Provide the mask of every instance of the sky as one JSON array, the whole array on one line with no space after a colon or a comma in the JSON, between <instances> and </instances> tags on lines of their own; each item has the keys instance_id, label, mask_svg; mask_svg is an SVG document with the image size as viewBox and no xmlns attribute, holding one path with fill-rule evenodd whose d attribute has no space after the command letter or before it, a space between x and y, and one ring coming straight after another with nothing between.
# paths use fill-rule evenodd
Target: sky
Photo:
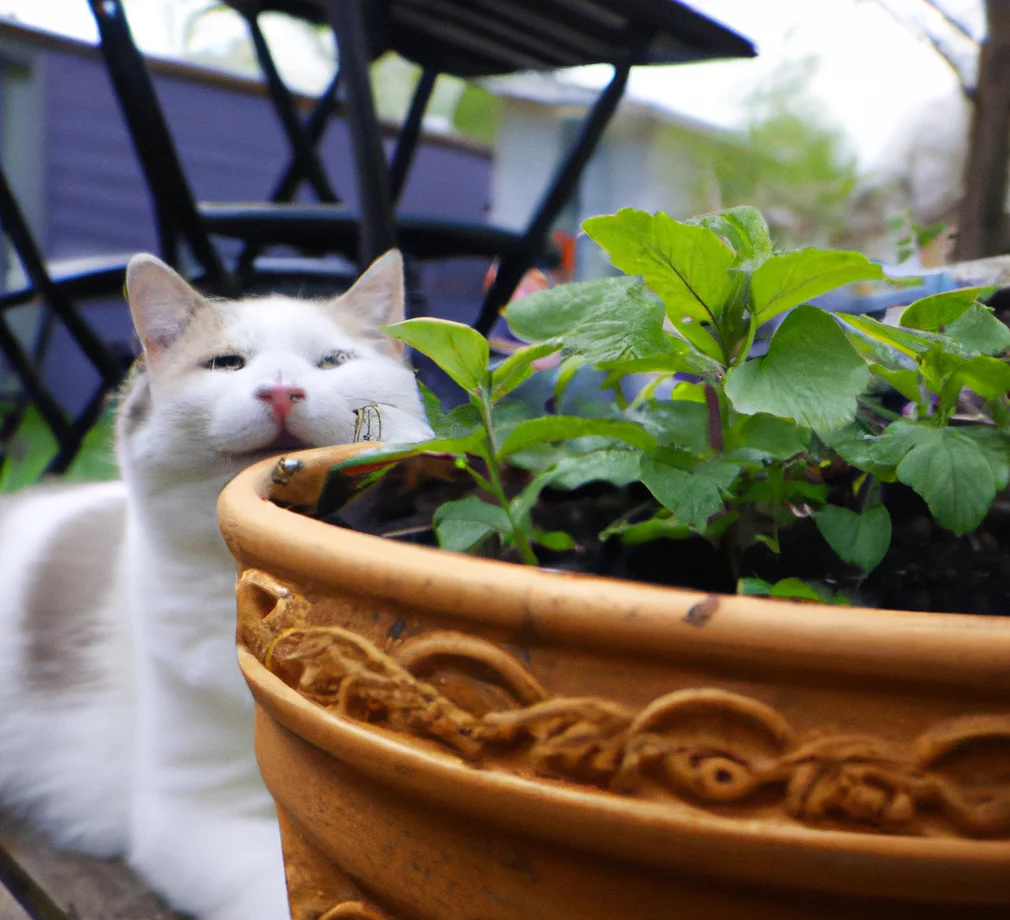
<instances>
[{"instance_id":1,"label":"sky","mask_svg":"<svg viewBox=\"0 0 1010 920\"><path fill-rule=\"evenodd\" d=\"M808 89L822 103L821 116L845 132L864 169L883 167L910 122L939 101L948 103L959 94L957 77L936 51L913 29L902 25L875 0L691 0L694 7L751 39L758 48L758 58L659 68L639 68L632 74L629 91L682 113L729 128L737 125L746 117L742 104L751 89L768 80L779 67L814 55L819 62ZM985 31L981 2L946 0L949 9L964 17L979 35ZM887 0L892 9L915 17L929 12L924 0Z\"/></svg>"},{"instance_id":2,"label":"sky","mask_svg":"<svg viewBox=\"0 0 1010 920\"><path fill-rule=\"evenodd\" d=\"M952 70L915 29L896 21L896 17L917 21L930 18L927 0L691 0L691 5L752 39L760 56L750 61L729 61L658 68L636 68L628 92L692 117L730 128L740 124L745 115L742 103L750 91L769 79L778 67L813 56L820 61L808 87L824 119L843 130L863 169L881 169L923 112L936 111L958 97L958 82ZM171 56L180 43L185 11L200 5L200 0L133 0L127 5L138 44L151 53ZM85 0L0 0L1 16L94 42L95 28ZM982 0L941 0L944 7L962 19L976 35L984 31ZM296 71L302 58L306 69L301 81L304 87L326 77L326 71L292 46L288 54L280 53ZM204 26L201 43L213 45L218 28L223 42L242 26L219 16L215 26ZM952 48L970 63L973 45L946 29L936 16L931 20L937 32L950 37ZM571 75L580 82L599 83L608 76L597 68Z\"/></svg>"}]
</instances>

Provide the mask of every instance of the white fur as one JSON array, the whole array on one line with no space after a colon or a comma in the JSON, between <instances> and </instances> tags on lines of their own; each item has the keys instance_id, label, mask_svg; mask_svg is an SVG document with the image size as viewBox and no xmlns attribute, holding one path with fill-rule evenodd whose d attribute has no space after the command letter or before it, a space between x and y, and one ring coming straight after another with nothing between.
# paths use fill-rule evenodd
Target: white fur
<instances>
[{"instance_id":1,"label":"white fur","mask_svg":"<svg viewBox=\"0 0 1010 920\"><path fill-rule=\"evenodd\" d=\"M408 441L429 437L412 373L373 330L402 311L402 288L383 286L402 264L388 255L344 298L325 304L274 297L238 303L203 301L154 257L135 258L128 275L134 319L145 344L152 404L142 424L127 418L131 397L121 413L118 455L124 481L16 496L0 516L0 573L6 597L0 616L0 801L24 813L61 844L104 856L122 854L173 906L205 920L282 920L288 913L274 806L258 774L252 748L252 703L235 661L234 564L216 527L215 499L225 483L252 460L268 454L281 425L256 388L279 383L306 391L286 420L288 434L312 446L352 441L356 409L373 402L389 409L383 416L383 440ZM28 689L24 682L25 592L41 566L60 563L46 558L46 547L61 528L76 528L98 506L126 515L126 540L108 551L117 554L100 610L87 613L102 622L102 641L86 650L97 676L84 688ZM215 310L220 320L205 337L185 330L192 310ZM247 364L239 370L207 370L198 364L221 353L243 354ZM354 352L348 363L325 370L316 366L322 356L335 351ZM400 303L383 303L374 295L388 288ZM345 321L354 308L369 314L355 322ZM66 597L66 616L75 617L73 596ZM103 539L82 529L80 540Z\"/></svg>"}]
</instances>

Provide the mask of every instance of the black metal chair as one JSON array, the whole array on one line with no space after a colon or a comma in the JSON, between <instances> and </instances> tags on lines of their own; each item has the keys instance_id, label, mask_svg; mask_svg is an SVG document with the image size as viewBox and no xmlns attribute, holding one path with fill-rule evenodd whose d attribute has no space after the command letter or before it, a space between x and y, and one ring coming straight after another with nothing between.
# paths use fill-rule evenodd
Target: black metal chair
<instances>
[{"instance_id":1,"label":"black metal chair","mask_svg":"<svg viewBox=\"0 0 1010 920\"><path fill-rule=\"evenodd\" d=\"M82 299L99 296L119 295L123 287L125 260L118 257L98 258L47 266L6 177L0 167L0 224L28 279L25 285L0 294L0 351L17 385L12 391L0 395L3 405L0 414L0 470L8 459L8 448L29 404L33 404L56 440L57 450L45 472L65 472L78 452L85 436L105 407L107 394L120 383L130 361L114 354L84 319L75 304ZM67 412L45 384L43 369L52 333L60 322L97 372L100 381L76 416ZM14 333L7 317L8 311L34 303L40 304L42 312L30 348Z\"/></svg>"},{"instance_id":2,"label":"black metal chair","mask_svg":"<svg viewBox=\"0 0 1010 920\"><path fill-rule=\"evenodd\" d=\"M335 252L364 265L395 244L411 259L438 259L459 256L497 258L502 262L474 325L486 333L527 269L546 246L549 233L619 102L632 66L754 55L751 43L674 0L629 0L617 11L610 0L328 0L229 0L247 20L270 95L291 145L293 159L279 179L271 201L237 204L194 202L142 57L132 40L119 0L89 0L101 34L103 54L154 199L166 260L178 265L178 242L185 239L211 285L225 292L248 285L256 275L256 257L266 245L285 244L312 254ZM397 213L395 208L417 146L424 112L439 72L470 77L604 62L614 65L614 76L587 115L580 132L547 187L525 231ZM333 26L339 49L339 72L304 123L272 60L256 17L271 10ZM390 48L424 68L391 162L386 161L369 80L369 64ZM345 113L351 133L359 207L355 213L341 203L314 148L329 116L338 108L337 85L343 86ZM225 267L210 240L212 234L241 239L246 245L233 271ZM320 202L302 205L291 200L303 180L310 183Z\"/></svg>"}]
</instances>

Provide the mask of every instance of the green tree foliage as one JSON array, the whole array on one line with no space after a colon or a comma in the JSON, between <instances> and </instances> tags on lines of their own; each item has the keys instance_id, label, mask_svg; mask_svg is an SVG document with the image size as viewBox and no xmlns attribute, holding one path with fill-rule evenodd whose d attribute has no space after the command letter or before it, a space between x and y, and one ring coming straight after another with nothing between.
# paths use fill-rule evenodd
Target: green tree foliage
<instances>
[{"instance_id":1,"label":"green tree foliage","mask_svg":"<svg viewBox=\"0 0 1010 920\"><path fill-rule=\"evenodd\" d=\"M765 214L778 246L833 243L844 231L849 202L858 178L856 159L846 147L842 132L826 122L806 87L817 68L814 59L782 67L767 84L754 90L747 101L748 118L741 147L719 147L714 150L714 164L725 207L752 204Z\"/></svg>"}]
</instances>

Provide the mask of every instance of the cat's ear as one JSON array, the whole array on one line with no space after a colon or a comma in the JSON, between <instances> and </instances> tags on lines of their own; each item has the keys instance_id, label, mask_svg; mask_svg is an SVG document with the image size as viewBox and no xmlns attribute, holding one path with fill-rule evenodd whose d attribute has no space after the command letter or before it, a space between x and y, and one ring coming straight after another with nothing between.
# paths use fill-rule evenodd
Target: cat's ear
<instances>
[{"instance_id":1,"label":"cat's ear","mask_svg":"<svg viewBox=\"0 0 1010 920\"><path fill-rule=\"evenodd\" d=\"M405 300L404 269L402 256L399 250L391 249L374 261L349 290L338 299L341 308L352 313L360 322L372 328L401 322L404 318ZM394 348L402 351L402 344L397 340L388 339Z\"/></svg>"},{"instance_id":2,"label":"cat's ear","mask_svg":"<svg viewBox=\"0 0 1010 920\"><path fill-rule=\"evenodd\" d=\"M203 297L196 291L175 271L155 256L144 253L132 257L126 269L126 293L134 323L148 360L157 360L158 356L181 335L194 311L204 302Z\"/></svg>"}]
</instances>

